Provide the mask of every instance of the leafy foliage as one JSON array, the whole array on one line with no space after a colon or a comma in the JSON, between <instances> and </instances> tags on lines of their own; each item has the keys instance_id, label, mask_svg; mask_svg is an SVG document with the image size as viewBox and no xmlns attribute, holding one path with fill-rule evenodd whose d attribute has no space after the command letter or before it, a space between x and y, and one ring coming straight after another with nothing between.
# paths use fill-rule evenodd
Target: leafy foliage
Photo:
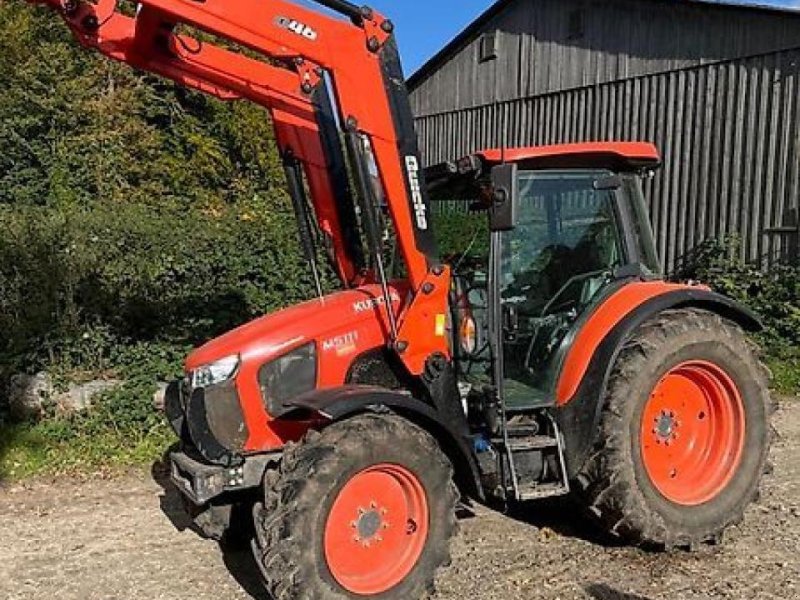
<instances>
[{"instance_id":1,"label":"leafy foliage","mask_svg":"<svg viewBox=\"0 0 800 600\"><path fill-rule=\"evenodd\" d=\"M678 274L679 278L701 281L723 294L730 296L758 313L765 327L764 333L758 336L768 355L767 360L780 390L789 393L800 393L800 265L779 265L766 272L744 262L739 257L739 241L736 237L703 243L688 258Z\"/></svg>"},{"instance_id":2,"label":"leafy foliage","mask_svg":"<svg viewBox=\"0 0 800 600\"><path fill-rule=\"evenodd\" d=\"M37 424L34 438L72 446L92 437L137 440L137 432L159 431L160 423L150 404L156 381L175 377L189 348L254 317L306 298L312 293L310 273L298 250L296 229L268 114L250 103L222 103L79 49L62 22L45 9L17 0L0 2L0 224L0 424L3 420L3 383L11 373L46 369L60 381L116 376L127 380L124 386L99 398L91 414Z\"/></svg>"},{"instance_id":3,"label":"leafy foliage","mask_svg":"<svg viewBox=\"0 0 800 600\"><path fill-rule=\"evenodd\" d=\"M32 368L63 359L69 365L101 370L115 363L114 347L148 340L182 345L200 342L253 316L307 296L310 282L297 248L294 220L283 192L283 173L266 112L248 103L222 103L137 72L80 49L60 21L46 9L32 7L22 2L0 2L0 149L0 355Z\"/></svg>"}]
</instances>

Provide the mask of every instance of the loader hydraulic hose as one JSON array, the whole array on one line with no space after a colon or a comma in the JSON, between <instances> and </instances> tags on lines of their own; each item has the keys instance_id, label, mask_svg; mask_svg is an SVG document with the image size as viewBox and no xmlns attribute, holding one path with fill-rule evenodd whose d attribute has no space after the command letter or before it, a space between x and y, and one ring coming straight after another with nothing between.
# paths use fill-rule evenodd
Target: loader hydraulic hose
<instances>
[{"instance_id":1,"label":"loader hydraulic hose","mask_svg":"<svg viewBox=\"0 0 800 600\"><path fill-rule=\"evenodd\" d=\"M390 346L395 346L398 337L397 317L394 311L383 259L383 246L376 213L377 207L377 201L374 190L369 182L368 168L365 163L364 151L362 147L363 142L356 130L351 127L345 136L349 152L354 159L354 178L363 210L364 223L368 249L376 268L387 313L390 330Z\"/></svg>"},{"instance_id":2,"label":"loader hydraulic hose","mask_svg":"<svg viewBox=\"0 0 800 600\"><path fill-rule=\"evenodd\" d=\"M350 18L357 23L362 20L365 10L370 10L365 7L361 7L345 0L312 0L318 4L326 7Z\"/></svg>"},{"instance_id":3,"label":"loader hydraulic hose","mask_svg":"<svg viewBox=\"0 0 800 600\"><path fill-rule=\"evenodd\" d=\"M300 162L291 154L287 153L284 158L283 163L290 195L298 225L299 236L303 252L306 259L311 267L316 291L321 299L324 295L319 274L317 248L312 230L311 218L309 214L308 201L302 179Z\"/></svg>"}]
</instances>

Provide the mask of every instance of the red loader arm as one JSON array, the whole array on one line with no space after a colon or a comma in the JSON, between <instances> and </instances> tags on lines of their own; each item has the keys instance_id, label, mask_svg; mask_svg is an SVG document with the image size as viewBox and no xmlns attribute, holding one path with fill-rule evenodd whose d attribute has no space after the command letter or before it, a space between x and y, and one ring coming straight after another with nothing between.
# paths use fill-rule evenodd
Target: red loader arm
<instances>
[{"instance_id":1,"label":"red loader arm","mask_svg":"<svg viewBox=\"0 0 800 600\"><path fill-rule=\"evenodd\" d=\"M339 0L318 0L321 4L345 14L350 20L329 17L282 0L144 0L136 4L135 16L123 13L117 0L99 0L95 3L73 0L32 0L58 10L80 43L109 57L226 100L249 99L270 111L282 156L298 160L306 174L319 226L331 243L340 277L349 285L363 282L364 274L359 240L351 233L356 219L345 164L329 146L342 143L338 134L343 127L351 152L360 153L366 148L372 153L408 273L412 296L392 322L391 341L412 373L421 374L426 359L435 352L449 354L443 328L449 278L438 262L428 220L428 202L421 176L412 118L390 22L376 12ZM186 26L222 39L224 47L184 33ZM362 191L369 187L362 172Z\"/></svg>"}]
</instances>

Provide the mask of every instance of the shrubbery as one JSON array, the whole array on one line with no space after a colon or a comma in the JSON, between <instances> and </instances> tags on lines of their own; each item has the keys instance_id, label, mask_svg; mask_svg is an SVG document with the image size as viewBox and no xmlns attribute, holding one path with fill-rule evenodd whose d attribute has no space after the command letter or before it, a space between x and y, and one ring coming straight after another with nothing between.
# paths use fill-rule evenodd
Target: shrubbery
<instances>
[{"instance_id":1,"label":"shrubbery","mask_svg":"<svg viewBox=\"0 0 800 600\"><path fill-rule=\"evenodd\" d=\"M284 176L267 113L250 103L223 103L136 71L79 48L63 23L48 9L19 2L0 2L0 201L0 381L12 371L47 369L67 377L96 376L124 368L135 349L147 344L150 355L139 353L154 378L160 374L159 349L170 356L262 313L302 299L310 290L308 273L297 249L295 224L284 191Z\"/></svg>"},{"instance_id":2,"label":"shrubbery","mask_svg":"<svg viewBox=\"0 0 800 600\"><path fill-rule=\"evenodd\" d=\"M0 348L12 355L35 353L47 358L57 354L77 364L101 369L110 358L103 353L119 341L161 340L182 343L197 343L259 314L305 297L310 283L309 272L299 255L293 218L274 203L224 208L217 212L156 210L138 205L118 206L96 205L88 209L0 209Z\"/></svg>"},{"instance_id":3,"label":"shrubbery","mask_svg":"<svg viewBox=\"0 0 800 600\"><path fill-rule=\"evenodd\" d=\"M213 213L155 210L138 205L111 207L97 204L89 209L57 210L50 208L0 209L0 359L6 372L51 369L73 378L146 368L153 382L175 368L174 355L264 313L307 298L312 289L309 270L300 257L293 218L283 210L281 202L242 203Z\"/></svg>"},{"instance_id":4,"label":"shrubbery","mask_svg":"<svg viewBox=\"0 0 800 600\"><path fill-rule=\"evenodd\" d=\"M703 243L687 258L678 274L679 278L696 280L708 284L717 291L733 298L754 310L760 316L766 330L758 337L779 389L788 393L800 393L800 265L777 265L765 272L740 260L739 243L736 237Z\"/></svg>"},{"instance_id":5,"label":"shrubbery","mask_svg":"<svg viewBox=\"0 0 800 600\"><path fill-rule=\"evenodd\" d=\"M248 103L223 103L138 72L81 49L61 22L48 10L21 2L0 2L0 220L0 425L4 418L4 381L14 372L46 370L59 382L108 377L122 378L128 383L99 397L89 414L47 419L34 427L26 425L0 430L0 472L7 466L9 438L19 440L20 463L49 456L57 468L70 460L67 446L96 459L136 455L136 448L153 449L165 430L150 403L156 382L177 375L190 347L259 315L305 298L312 292L309 270L299 255L294 218L284 192L284 176L267 113Z\"/></svg>"}]
</instances>

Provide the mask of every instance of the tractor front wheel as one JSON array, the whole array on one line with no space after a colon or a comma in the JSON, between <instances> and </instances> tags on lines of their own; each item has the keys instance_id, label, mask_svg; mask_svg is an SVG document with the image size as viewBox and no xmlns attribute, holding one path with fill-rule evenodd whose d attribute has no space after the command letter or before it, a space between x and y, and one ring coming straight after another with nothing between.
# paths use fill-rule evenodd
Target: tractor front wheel
<instances>
[{"instance_id":1,"label":"tractor front wheel","mask_svg":"<svg viewBox=\"0 0 800 600\"><path fill-rule=\"evenodd\" d=\"M701 543L718 541L727 528L741 521L748 505L756 498L770 448L772 407L763 370L742 331L734 324L710 312L690 309L666 312L640 328L627 343L617 361L610 380L601 421L600 439L577 481L591 515L609 532L634 543L691 549Z\"/></svg>"},{"instance_id":2,"label":"tractor front wheel","mask_svg":"<svg viewBox=\"0 0 800 600\"><path fill-rule=\"evenodd\" d=\"M287 448L278 471L269 472L265 480L265 502L255 506L255 558L261 568L267 588L275 600L367 598L419 598L432 588L436 569L449 561L449 544L456 527L455 513L458 493L453 481L451 464L434 439L425 431L398 416L369 414L334 424L320 432L311 432L302 443Z\"/></svg>"}]
</instances>

